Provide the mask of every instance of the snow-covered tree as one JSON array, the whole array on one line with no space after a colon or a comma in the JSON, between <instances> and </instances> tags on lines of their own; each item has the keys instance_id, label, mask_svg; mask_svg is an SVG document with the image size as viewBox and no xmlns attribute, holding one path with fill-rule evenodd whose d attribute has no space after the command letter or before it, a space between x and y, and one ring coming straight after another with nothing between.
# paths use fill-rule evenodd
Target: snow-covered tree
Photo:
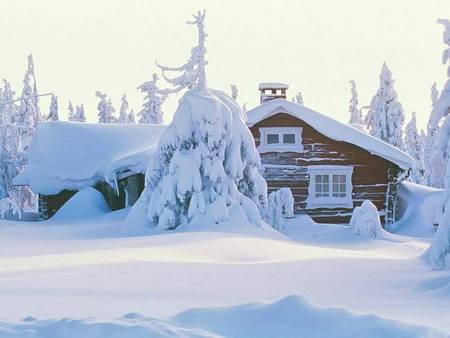
<instances>
[{"instance_id":1,"label":"snow-covered tree","mask_svg":"<svg viewBox=\"0 0 450 338\"><path fill-rule=\"evenodd\" d=\"M235 84L231 84L231 97L236 101L237 101L238 93L238 89L236 85Z\"/></svg>"},{"instance_id":2,"label":"snow-covered tree","mask_svg":"<svg viewBox=\"0 0 450 338\"><path fill-rule=\"evenodd\" d=\"M74 121L81 122L86 122L86 118L84 109L84 105L82 103L81 105L77 105L75 109L74 120Z\"/></svg>"},{"instance_id":3,"label":"snow-covered tree","mask_svg":"<svg viewBox=\"0 0 450 338\"><path fill-rule=\"evenodd\" d=\"M424 169L424 164L423 155L424 153L422 136L418 132L416 121L416 113L413 111L411 119L406 126L405 131L405 150L414 158L415 162L413 167L411 173L410 179L415 183L421 184L425 184Z\"/></svg>"},{"instance_id":4,"label":"snow-covered tree","mask_svg":"<svg viewBox=\"0 0 450 338\"><path fill-rule=\"evenodd\" d=\"M281 189L274 191L269 195L268 200L268 207L266 215L267 220L269 224L276 229L280 229L283 227L284 219L294 217L294 199L291 190L288 188L281 188Z\"/></svg>"},{"instance_id":5,"label":"snow-covered tree","mask_svg":"<svg viewBox=\"0 0 450 338\"><path fill-rule=\"evenodd\" d=\"M141 110L139 113L140 118L139 123L159 124L163 124L163 118L162 105L168 96L162 91L161 91L157 85L158 77L155 73L152 76L152 80L141 84L138 88L141 92L145 94L144 102Z\"/></svg>"},{"instance_id":6,"label":"snow-covered tree","mask_svg":"<svg viewBox=\"0 0 450 338\"><path fill-rule=\"evenodd\" d=\"M371 134L372 135L386 142L402 149L404 148L403 139L403 126L405 117L401 103L398 101L397 94L394 88L394 81L392 78L392 73L384 62L380 76L380 83L379 88L373 98L372 98L368 114L366 117L366 125Z\"/></svg>"},{"instance_id":7,"label":"snow-covered tree","mask_svg":"<svg viewBox=\"0 0 450 338\"><path fill-rule=\"evenodd\" d=\"M139 204L146 209L148 224L164 229L173 229L194 219L206 217L206 223L217 223L229 218L232 210L244 216L253 224L261 224L261 218L257 206L264 209L267 202L267 185L258 170L260 159L251 134L242 119L242 111L233 99L224 93L207 87L205 67L207 63L205 59L206 50L204 46L206 35L204 29L205 12L199 12L190 23L198 27L198 44L192 51L189 61L183 66L174 68L160 66L163 71L178 71L182 74L173 78L164 77L174 88L171 92L189 89L180 100L172 122L160 139L155 156L156 161L150 161L146 176L146 187Z\"/></svg>"},{"instance_id":8,"label":"snow-covered tree","mask_svg":"<svg viewBox=\"0 0 450 338\"><path fill-rule=\"evenodd\" d=\"M18 120L18 116L19 110L17 105L15 97L15 93L12 89L11 85L8 81L4 79L3 82L3 88L1 88L0 97L0 121L4 123L16 124Z\"/></svg>"},{"instance_id":9,"label":"snow-covered tree","mask_svg":"<svg viewBox=\"0 0 450 338\"><path fill-rule=\"evenodd\" d=\"M121 103L118 121L120 123L127 123L128 118L128 114L129 104L127 100L125 93L121 98Z\"/></svg>"},{"instance_id":10,"label":"snow-covered tree","mask_svg":"<svg viewBox=\"0 0 450 338\"><path fill-rule=\"evenodd\" d=\"M296 103L300 105L304 105L304 101L303 98L301 91L300 91L292 98L292 102Z\"/></svg>"},{"instance_id":11,"label":"snow-covered tree","mask_svg":"<svg viewBox=\"0 0 450 338\"><path fill-rule=\"evenodd\" d=\"M350 80L351 88L351 98L349 102L349 108L350 118L349 123L356 124L363 124L363 119L361 111L358 107L358 96L356 88L356 84L354 80Z\"/></svg>"},{"instance_id":12,"label":"snow-covered tree","mask_svg":"<svg viewBox=\"0 0 450 338\"><path fill-rule=\"evenodd\" d=\"M438 186L443 184L438 182L442 180L442 172L438 173L442 170L443 165L441 161L442 161L440 154L436 154L437 140L437 136L439 132L439 122L440 118L435 115L436 111L435 108L439 97L439 93L436 82L434 82L431 88L431 110L428 121L427 127L427 131L424 143L424 151L425 173L427 184L431 186Z\"/></svg>"},{"instance_id":13,"label":"snow-covered tree","mask_svg":"<svg viewBox=\"0 0 450 338\"><path fill-rule=\"evenodd\" d=\"M51 99L51 101L49 109L49 113L47 117L47 120L50 121L59 121L58 106L57 96L56 96L52 94Z\"/></svg>"},{"instance_id":14,"label":"snow-covered tree","mask_svg":"<svg viewBox=\"0 0 450 338\"><path fill-rule=\"evenodd\" d=\"M437 231L433 239L432 243L426 253L426 257L427 256L434 270L442 270L446 268L450 268L450 197L450 191L447 190L446 196L446 201L443 214L440 219Z\"/></svg>"},{"instance_id":15,"label":"snow-covered tree","mask_svg":"<svg viewBox=\"0 0 450 338\"><path fill-rule=\"evenodd\" d=\"M432 153L430 172L429 176L431 185L440 188L445 187L450 188L450 103L450 25L450 21L445 19L439 19L438 23L443 24L444 28L443 41L447 46L443 54L442 60L445 65L449 63L447 74L449 78L443 88L433 110L432 114L435 121L439 121L438 126L439 130L437 135Z\"/></svg>"},{"instance_id":16,"label":"snow-covered tree","mask_svg":"<svg viewBox=\"0 0 450 338\"><path fill-rule=\"evenodd\" d=\"M68 108L68 121L76 121L75 111L73 105L71 101L69 101Z\"/></svg>"},{"instance_id":17,"label":"snow-covered tree","mask_svg":"<svg viewBox=\"0 0 450 338\"><path fill-rule=\"evenodd\" d=\"M130 112L127 117L127 123L134 124L136 123L135 118L135 114L133 109L131 109Z\"/></svg>"},{"instance_id":18,"label":"snow-covered tree","mask_svg":"<svg viewBox=\"0 0 450 338\"><path fill-rule=\"evenodd\" d=\"M352 230L354 234L364 237L369 238L378 238L382 237L384 231L381 225L380 219L377 208L370 200L364 200L361 206L354 209L352 215L349 226Z\"/></svg>"},{"instance_id":19,"label":"snow-covered tree","mask_svg":"<svg viewBox=\"0 0 450 338\"><path fill-rule=\"evenodd\" d=\"M98 90L95 94L100 100L97 106L98 110L99 123L112 123L116 121L116 119L113 115L115 111L115 109L113 108L111 100L107 98L107 95L99 91Z\"/></svg>"}]
</instances>

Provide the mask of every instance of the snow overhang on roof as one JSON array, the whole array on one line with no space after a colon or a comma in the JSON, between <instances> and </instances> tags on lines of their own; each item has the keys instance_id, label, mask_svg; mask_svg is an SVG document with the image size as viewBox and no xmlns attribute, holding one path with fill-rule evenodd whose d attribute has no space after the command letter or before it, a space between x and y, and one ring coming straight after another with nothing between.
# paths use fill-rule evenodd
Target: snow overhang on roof
<instances>
[{"instance_id":1,"label":"snow overhang on roof","mask_svg":"<svg viewBox=\"0 0 450 338\"><path fill-rule=\"evenodd\" d=\"M79 190L85 187L94 185L97 181L105 181L114 186L118 176L125 171L131 171L135 173L145 173L148 162L155 150L160 137L168 126L162 125L136 124L116 124L65 122L45 122L38 125L29 150L29 162L24 175L33 192L48 195L57 193L65 189L72 190ZM26 182L19 176L16 182Z\"/></svg>"},{"instance_id":2,"label":"snow overhang on roof","mask_svg":"<svg viewBox=\"0 0 450 338\"><path fill-rule=\"evenodd\" d=\"M250 127L267 118L278 113L285 113L302 120L324 135L337 141L342 141L350 143L360 147L397 165L402 169L406 170L412 167L414 160L410 155L397 148L354 127L342 123L324 115L290 101L283 99L275 99L262 104L247 112L247 125Z\"/></svg>"},{"instance_id":3,"label":"snow overhang on roof","mask_svg":"<svg viewBox=\"0 0 450 338\"><path fill-rule=\"evenodd\" d=\"M260 83L259 86L259 90L270 89L287 89L290 87L286 84L282 83Z\"/></svg>"}]
</instances>

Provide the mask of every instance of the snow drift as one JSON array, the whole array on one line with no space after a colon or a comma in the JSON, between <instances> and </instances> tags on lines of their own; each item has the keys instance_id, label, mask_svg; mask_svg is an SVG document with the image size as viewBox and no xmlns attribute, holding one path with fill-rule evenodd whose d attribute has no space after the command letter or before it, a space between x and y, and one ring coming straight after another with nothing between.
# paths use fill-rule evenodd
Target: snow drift
<instances>
[{"instance_id":1,"label":"snow drift","mask_svg":"<svg viewBox=\"0 0 450 338\"><path fill-rule=\"evenodd\" d=\"M31 316L18 323L0 322L0 338L18 337L51 338L95 338L99 337L116 338L207 337L246 338L250 337L267 338L281 337L286 338L294 337L335 338L363 337L368 338L388 337L393 338L443 338L448 336L444 333L434 329L421 326L408 324L371 315L358 315L341 308L317 308L298 296L290 296L273 303L252 303L229 307L196 309L186 310L166 320L146 317L137 313L130 313L114 321L102 321L94 319L83 319L37 320Z\"/></svg>"}]
</instances>

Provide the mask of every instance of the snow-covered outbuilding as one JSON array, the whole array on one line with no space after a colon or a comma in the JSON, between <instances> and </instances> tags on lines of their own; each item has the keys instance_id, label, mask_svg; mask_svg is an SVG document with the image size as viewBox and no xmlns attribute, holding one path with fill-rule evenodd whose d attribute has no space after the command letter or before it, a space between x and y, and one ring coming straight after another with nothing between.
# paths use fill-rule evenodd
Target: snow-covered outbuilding
<instances>
[{"instance_id":1,"label":"snow-covered outbuilding","mask_svg":"<svg viewBox=\"0 0 450 338\"><path fill-rule=\"evenodd\" d=\"M28 185L39 197L39 211L43 219L50 217L76 192L86 187L94 187L102 193L113 211L133 205L140 195L144 187L144 176L148 163L151 159L158 141L166 126L162 125L135 124L60 122L47 122L39 124L29 150L29 164L14 180L14 185Z\"/></svg>"},{"instance_id":2,"label":"snow-covered outbuilding","mask_svg":"<svg viewBox=\"0 0 450 338\"><path fill-rule=\"evenodd\" d=\"M397 185L406 178L414 161L408 154L370 135L363 130L340 122L296 103L286 100L286 84L263 84L258 87L261 94L261 105L247 112L247 124L253 135L262 160L262 170L270 192L286 186L292 190L295 201L295 212L308 214L317 222L348 223L354 208L366 200L372 201L377 207L382 220L386 223L392 222L396 216ZM279 98L278 93L285 96Z\"/></svg>"}]
</instances>

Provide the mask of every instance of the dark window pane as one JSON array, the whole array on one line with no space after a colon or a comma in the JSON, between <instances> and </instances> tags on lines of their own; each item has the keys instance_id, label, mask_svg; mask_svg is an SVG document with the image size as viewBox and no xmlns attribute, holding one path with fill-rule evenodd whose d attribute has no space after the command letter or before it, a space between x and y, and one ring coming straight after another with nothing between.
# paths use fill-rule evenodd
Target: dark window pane
<instances>
[{"instance_id":1,"label":"dark window pane","mask_svg":"<svg viewBox=\"0 0 450 338\"><path fill-rule=\"evenodd\" d=\"M279 142L279 135L277 134L267 134L267 144L278 144Z\"/></svg>"},{"instance_id":2,"label":"dark window pane","mask_svg":"<svg viewBox=\"0 0 450 338\"><path fill-rule=\"evenodd\" d=\"M295 144L295 134L283 134L283 143L290 144Z\"/></svg>"}]
</instances>

